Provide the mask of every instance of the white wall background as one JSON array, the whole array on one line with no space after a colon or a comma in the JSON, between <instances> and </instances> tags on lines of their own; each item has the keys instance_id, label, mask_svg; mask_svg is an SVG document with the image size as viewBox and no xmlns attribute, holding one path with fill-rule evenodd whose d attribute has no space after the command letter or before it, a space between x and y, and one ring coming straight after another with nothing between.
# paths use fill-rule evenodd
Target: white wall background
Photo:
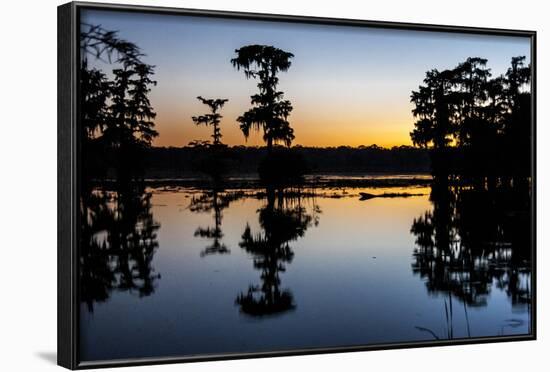
<instances>
[{"instance_id":1,"label":"white wall background","mask_svg":"<svg viewBox=\"0 0 550 372\"><path fill-rule=\"evenodd\" d=\"M56 25L56 7L61 0L7 0L0 7L0 238L0 369L6 371L55 371L56 331ZM178 371L198 372L223 368L229 372L302 370L339 371L389 370L436 371L492 370L497 371L535 371L548 366L548 352L550 348L550 322L544 316L549 313L550 262L546 251L549 239L548 226L549 200L547 191L550 169L546 162L550 155L549 109L550 41L547 2L539 0L494 0L490 1L468 0L442 1L438 0L328 1L281 0L265 2L248 0L166 0L128 1L120 0L121 3L272 13L471 26L537 30L538 34L538 290L538 340L533 342L505 343L480 345L274 358L132 368L127 370Z\"/></svg>"}]
</instances>

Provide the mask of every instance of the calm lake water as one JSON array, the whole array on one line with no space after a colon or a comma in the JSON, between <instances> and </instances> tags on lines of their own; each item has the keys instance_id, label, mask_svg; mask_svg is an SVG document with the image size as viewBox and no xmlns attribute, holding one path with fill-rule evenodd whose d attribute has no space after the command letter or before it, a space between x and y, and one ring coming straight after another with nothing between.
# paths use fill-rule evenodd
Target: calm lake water
<instances>
[{"instance_id":1,"label":"calm lake water","mask_svg":"<svg viewBox=\"0 0 550 372\"><path fill-rule=\"evenodd\" d=\"M529 247L518 245L528 240L521 231L508 232L511 225L495 212L495 238L479 237L476 218L491 219L483 215L473 218L468 202L480 204L465 191L449 200L430 200L431 187L423 186L385 188L345 188L287 190L283 193L260 189L212 190L178 187L146 188L143 192L126 195L95 190L88 199L84 225L81 268L80 357L82 361L140 357L180 356L390 343L456 338L527 334L530 330L530 296ZM362 201L360 193L380 194L413 194L407 197L378 197Z\"/></svg>"}]
</instances>

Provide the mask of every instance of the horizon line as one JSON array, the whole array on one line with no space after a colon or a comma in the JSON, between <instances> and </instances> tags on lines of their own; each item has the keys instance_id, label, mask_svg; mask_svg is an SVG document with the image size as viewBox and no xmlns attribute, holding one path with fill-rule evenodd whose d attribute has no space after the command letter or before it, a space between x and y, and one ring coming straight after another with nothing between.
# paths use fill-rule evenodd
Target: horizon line
<instances>
[{"instance_id":1,"label":"horizon line","mask_svg":"<svg viewBox=\"0 0 550 372\"><path fill-rule=\"evenodd\" d=\"M403 148L424 149L421 147L407 144L395 145L390 147L386 146L381 146L376 144L364 145L356 145L358 146L349 145L321 146L316 146L296 144L289 147L281 145L274 145L274 148L299 148L322 149L334 149L341 148L364 149L377 149L390 150L398 148ZM203 148L212 147L212 144L201 146L191 146L187 145L179 146L161 146L151 145L150 149L151 148L160 148L171 149L194 148ZM253 148L258 149L267 148L267 145L233 145L221 144L227 148Z\"/></svg>"}]
</instances>

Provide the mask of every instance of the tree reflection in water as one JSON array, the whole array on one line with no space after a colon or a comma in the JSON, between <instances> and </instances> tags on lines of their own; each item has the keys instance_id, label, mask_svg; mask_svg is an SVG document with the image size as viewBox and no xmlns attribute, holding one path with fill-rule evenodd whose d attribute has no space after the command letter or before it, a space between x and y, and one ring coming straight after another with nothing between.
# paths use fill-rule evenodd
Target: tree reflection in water
<instances>
[{"instance_id":1,"label":"tree reflection in water","mask_svg":"<svg viewBox=\"0 0 550 372\"><path fill-rule=\"evenodd\" d=\"M244 197L243 191L226 192L218 188L213 188L212 190L204 192L197 197L193 197L190 203L189 208L191 212L202 213L213 213L214 227L198 227L195 232L194 236L208 239L213 241L201 253L201 257L213 254L226 254L230 252L226 245L220 241L223 237L223 232L221 228L223 216L222 211L229 207L231 203Z\"/></svg>"},{"instance_id":2,"label":"tree reflection in water","mask_svg":"<svg viewBox=\"0 0 550 372\"><path fill-rule=\"evenodd\" d=\"M89 311L93 313L94 303L107 301L112 291L125 291L136 294L141 297L150 295L155 291L156 283L160 276L151 265L155 252L158 248L157 231L161 225L153 219L151 208L151 193L145 191L143 187L134 185L113 191L98 189L82 193L80 208L81 222L80 239L80 300L87 305Z\"/></svg>"},{"instance_id":3,"label":"tree reflection in water","mask_svg":"<svg viewBox=\"0 0 550 372\"><path fill-rule=\"evenodd\" d=\"M507 182L493 183L477 182L473 185L461 183L449 184L446 177L435 177L430 196L433 208L414 220L410 231L416 237L412 270L426 281L428 293L445 296L445 313L447 321L447 338L453 338L452 319L453 315L452 300L454 298L463 303L466 320L468 319L467 307L485 306L493 285L505 291L515 308L529 307L531 302L531 280L530 263L531 257L530 185L524 182L520 183ZM438 338L431 330L418 327Z\"/></svg>"},{"instance_id":4,"label":"tree reflection in water","mask_svg":"<svg viewBox=\"0 0 550 372\"><path fill-rule=\"evenodd\" d=\"M286 270L286 265L292 261L294 254L290 242L295 241L302 237L310 226L318 224L318 217L320 210L313 200L311 213L307 211L305 198L299 189L286 190L268 187L266 194L266 204L258 210L259 221L261 232L253 233L248 223L243 233L239 246L253 257L254 267L261 272L261 285L250 285L247 291L240 294L235 301L243 313L253 316L260 316L280 314L296 307L291 289L281 288L280 274Z\"/></svg>"}]
</instances>

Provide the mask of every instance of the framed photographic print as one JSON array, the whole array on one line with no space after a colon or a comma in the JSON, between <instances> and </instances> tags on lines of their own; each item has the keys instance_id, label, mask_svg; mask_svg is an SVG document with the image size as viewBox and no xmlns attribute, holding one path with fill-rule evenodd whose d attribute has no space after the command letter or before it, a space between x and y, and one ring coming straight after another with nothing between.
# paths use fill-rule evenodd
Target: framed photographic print
<instances>
[{"instance_id":1,"label":"framed photographic print","mask_svg":"<svg viewBox=\"0 0 550 372\"><path fill-rule=\"evenodd\" d=\"M58 106L58 274L58 364L71 369L130 365L535 339L535 31L524 31L89 3L71 3L58 7Z\"/></svg>"}]
</instances>

